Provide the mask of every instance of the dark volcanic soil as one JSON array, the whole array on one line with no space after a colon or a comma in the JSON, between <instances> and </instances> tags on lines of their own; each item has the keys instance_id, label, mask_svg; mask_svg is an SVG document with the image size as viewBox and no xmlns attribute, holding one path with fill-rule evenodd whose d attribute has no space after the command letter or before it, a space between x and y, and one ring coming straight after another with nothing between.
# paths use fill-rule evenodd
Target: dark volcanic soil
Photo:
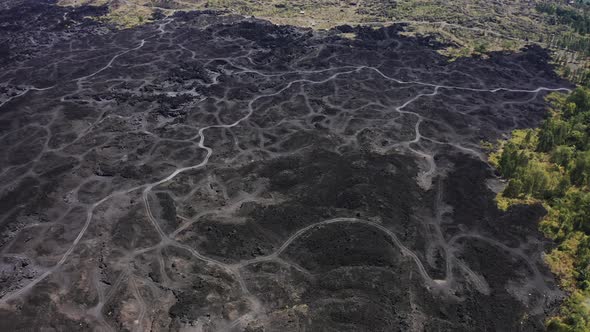
<instances>
[{"instance_id":1,"label":"dark volcanic soil","mask_svg":"<svg viewBox=\"0 0 590 332\"><path fill-rule=\"evenodd\" d=\"M502 213L493 202L496 178L479 146L481 140L499 139L515 128L535 126L545 114L544 96L550 91L570 87L554 75L545 50L533 47L514 54L492 53L486 58L468 58L451 62L437 53L432 40L400 36L401 26L378 29L345 27L319 32L209 12L177 14L134 29L116 30L91 18L105 13L101 7L60 8L47 1L6 1L0 8L0 330L50 330L343 331L530 331L543 330L543 322L563 297L540 257L548 244L536 230L536 223L545 212L540 206L519 206ZM356 32L354 40L342 38L340 32Z\"/></svg>"}]
</instances>

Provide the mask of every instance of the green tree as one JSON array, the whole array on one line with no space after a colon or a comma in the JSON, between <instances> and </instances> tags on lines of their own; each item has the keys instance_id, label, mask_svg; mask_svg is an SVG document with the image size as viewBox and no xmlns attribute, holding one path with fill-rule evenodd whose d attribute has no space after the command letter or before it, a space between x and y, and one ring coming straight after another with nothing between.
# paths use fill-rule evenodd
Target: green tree
<instances>
[{"instance_id":1,"label":"green tree","mask_svg":"<svg viewBox=\"0 0 590 332\"><path fill-rule=\"evenodd\" d=\"M565 121L560 119L550 118L543 122L540 130L539 137L539 141L537 147L537 151L542 152L548 152L552 150L555 146L564 144L568 138L569 129L570 125Z\"/></svg>"},{"instance_id":2,"label":"green tree","mask_svg":"<svg viewBox=\"0 0 590 332\"><path fill-rule=\"evenodd\" d=\"M572 183L579 185L590 185L590 151L585 151L579 153L574 162L574 165L570 173Z\"/></svg>"},{"instance_id":3,"label":"green tree","mask_svg":"<svg viewBox=\"0 0 590 332\"><path fill-rule=\"evenodd\" d=\"M499 162L499 169L503 176L508 177L512 177L516 175L520 168L526 166L528 162L528 158L524 152L519 150L516 145L510 142L504 147Z\"/></svg>"},{"instance_id":4,"label":"green tree","mask_svg":"<svg viewBox=\"0 0 590 332\"><path fill-rule=\"evenodd\" d=\"M543 152L547 152L551 150L555 145L555 139L552 131L548 129L545 129L540 131L539 140L537 151Z\"/></svg>"},{"instance_id":5,"label":"green tree","mask_svg":"<svg viewBox=\"0 0 590 332\"><path fill-rule=\"evenodd\" d=\"M503 191L503 195L510 198L516 198L522 194L522 190L523 186L522 182L520 179L514 178L516 179L510 179L507 186Z\"/></svg>"},{"instance_id":6,"label":"green tree","mask_svg":"<svg viewBox=\"0 0 590 332\"><path fill-rule=\"evenodd\" d=\"M572 103L576 105L575 109L577 113L578 112L582 112L590 110L590 93L587 89L579 88L573 91L567 99L566 103ZM567 114L566 114L567 117L572 116Z\"/></svg>"},{"instance_id":7,"label":"green tree","mask_svg":"<svg viewBox=\"0 0 590 332\"><path fill-rule=\"evenodd\" d=\"M560 146L555 147L555 148L551 153L551 162L552 162L563 167L567 168L569 164L572 160L574 157L574 148L569 146L560 145Z\"/></svg>"},{"instance_id":8,"label":"green tree","mask_svg":"<svg viewBox=\"0 0 590 332\"><path fill-rule=\"evenodd\" d=\"M474 49L476 52L481 54L486 52L488 47L489 46L485 43L478 43L475 47Z\"/></svg>"},{"instance_id":9,"label":"green tree","mask_svg":"<svg viewBox=\"0 0 590 332\"><path fill-rule=\"evenodd\" d=\"M534 161L530 161L526 167L522 176L522 192L525 194L530 195L537 198L543 198L551 188L550 187L550 181L549 174L545 170L541 163Z\"/></svg>"}]
</instances>

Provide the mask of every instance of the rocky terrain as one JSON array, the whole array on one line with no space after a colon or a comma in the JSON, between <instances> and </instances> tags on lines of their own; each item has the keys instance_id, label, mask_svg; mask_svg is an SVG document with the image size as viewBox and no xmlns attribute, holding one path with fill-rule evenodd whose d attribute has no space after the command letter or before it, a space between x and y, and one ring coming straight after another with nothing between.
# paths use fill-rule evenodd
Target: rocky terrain
<instances>
[{"instance_id":1,"label":"rocky terrain","mask_svg":"<svg viewBox=\"0 0 590 332\"><path fill-rule=\"evenodd\" d=\"M16 0L0 6L0 140L0 330L275 331L537 331L564 297L542 260L542 253L550 244L537 231L536 223L546 213L541 206L515 206L504 212L497 209L493 196L503 186L483 154L480 142L502 138L513 129L534 126L546 115L545 95L551 91L566 91L572 86L556 77L544 50L534 46L516 53L497 53L450 61L435 51L443 46L429 39L402 36L403 24L379 29L345 26L321 32L213 12L178 13L132 29L118 30L93 18L105 14L105 7L57 7L51 1Z\"/></svg>"}]
</instances>

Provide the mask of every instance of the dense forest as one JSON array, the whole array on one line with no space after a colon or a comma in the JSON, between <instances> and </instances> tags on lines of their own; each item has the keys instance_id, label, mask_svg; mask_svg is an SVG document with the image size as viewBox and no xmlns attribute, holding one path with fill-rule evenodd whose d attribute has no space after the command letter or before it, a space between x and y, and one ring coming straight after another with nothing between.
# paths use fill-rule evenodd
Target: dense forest
<instances>
[{"instance_id":1,"label":"dense forest","mask_svg":"<svg viewBox=\"0 0 590 332\"><path fill-rule=\"evenodd\" d=\"M558 24L556 23L567 25L573 28L577 33L584 34L590 32L590 18L585 10L579 10L554 4L555 3L540 3L535 6L537 11L545 13L549 15L552 24Z\"/></svg>"},{"instance_id":2,"label":"dense forest","mask_svg":"<svg viewBox=\"0 0 590 332\"><path fill-rule=\"evenodd\" d=\"M538 129L516 130L510 140L501 144L501 148L490 156L490 160L509 181L502 194L498 196L498 202L501 207L506 208L515 203L542 203L548 211L540 226L545 235L555 241L556 247L546 255L546 260L554 273L559 277L561 285L570 294L563 305L561 314L548 322L548 330L553 331L590 331L590 90L586 88L579 88L566 97L562 95L553 95L549 97L553 106L550 115Z\"/></svg>"},{"instance_id":3,"label":"dense forest","mask_svg":"<svg viewBox=\"0 0 590 332\"><path fill-rule=\"evenodd\" d=\"M579 4L575 7L558 5L554 3L540 3L536 5L536 11L547 14L548 23L552 25L562 25L569 26L573 31L561 33L557 35L549 37L547 40L548 46L577 52L581 52L586 55L590 55L590 39L586 36L590 31L590 16L588 12L589 8L586 4Z\"/></svg>"}]
</instances>

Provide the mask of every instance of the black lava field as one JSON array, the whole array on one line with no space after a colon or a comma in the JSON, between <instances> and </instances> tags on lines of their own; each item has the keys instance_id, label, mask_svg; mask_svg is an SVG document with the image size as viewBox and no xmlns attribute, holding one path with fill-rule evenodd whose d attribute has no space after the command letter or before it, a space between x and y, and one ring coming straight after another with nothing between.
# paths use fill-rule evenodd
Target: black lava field
<instances>
[{"instance_id":1,"label":"black lava field","mask_svg":"<svg viewBox=\"0 0 590 332\"><path fill-rule=\"evenodd\" d=\"M107 10L101 7L64 8L47 1L14 1L0 4L0 330L105 331L538 331L564 298L541 257L550 244L537 230L537 222L547 212L540 206L514 206L505 212L497 209L494 197L503 184L487 161L480 142L504 138L512 129L536 126L548 112L544 98L550 91L565 91L572 86L555 75L545 50L533 46L516 53L497 53L451 61L435 51L443 46L431 39L403 36L404 26L377 28L341 26L326 32L278 25L256 19L213 12L178 13L135 28L120 30L95 19Z\"/></svg>"}]
</instances>

